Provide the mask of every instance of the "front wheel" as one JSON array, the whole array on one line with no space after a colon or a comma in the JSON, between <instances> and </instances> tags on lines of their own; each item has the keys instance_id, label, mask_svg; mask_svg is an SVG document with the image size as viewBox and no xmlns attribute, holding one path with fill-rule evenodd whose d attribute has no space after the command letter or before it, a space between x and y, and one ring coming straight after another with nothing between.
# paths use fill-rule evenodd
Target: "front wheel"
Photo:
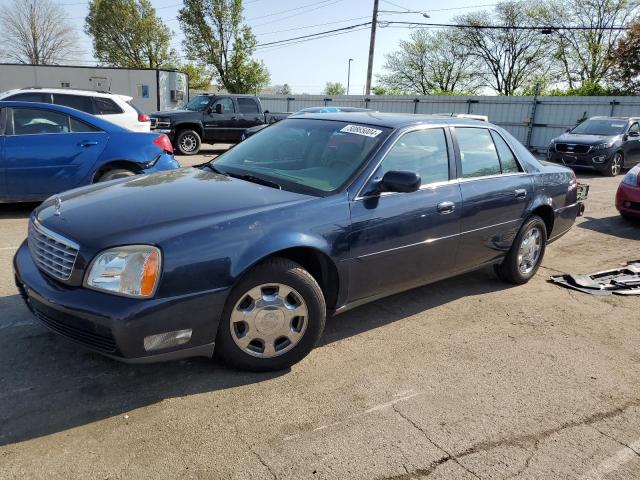
<instances>
[{"instance_id":1,"label":"front wheel","mask_svg":"<svg viewBox=\"0 0 640 480\"><path fill-rule=\"evenodd\" d=\"M253 268L229 295L219 327L216 342L216 355L226 363L239 369L255 371L269 371L285 369L301 360L313 349L324 329L326 314L325 300L321 289L313 276L295 262L282 258L275 258L266 261Z\"/></svg>"},{"instance_id":2,"label":"front wheel","mask_svg":"<svg viewBox=\"0 0 640 480\"><path fill-rule=\"evenodd\" d=\"M546 247L547 237L547 232L545 222L539 217L534 215L527 220L521 228L509 252L502 263L494 266L496 273L500 279L506 282L518 284L523 284L528 282L536 273L543 259Z\"/></svg>"},{"instance_id":3,"label":"front wheel","mask_svg":"<svg viewBox=\"0 0 640 480\"><path fill-rule=\"evenodd\" d=\"M187 129L185 130L181 130L178 134L175 141L178 151L183 155L193 155L198 153L200 149L201 143L201 139L198 133L193 130Z\"/></svg>"},{"instance_id":4,"label":"front wheel","mask_svg":"<svg viewBox=\"0 0 640 480\"><path fill-rule=\"evenodd\" d=\"M624 162L623 156L621 152L616 152L607 164L605 169L602 172L603 176L614 177L620 174L622 170Z\"/></svg>"}]
</instances>

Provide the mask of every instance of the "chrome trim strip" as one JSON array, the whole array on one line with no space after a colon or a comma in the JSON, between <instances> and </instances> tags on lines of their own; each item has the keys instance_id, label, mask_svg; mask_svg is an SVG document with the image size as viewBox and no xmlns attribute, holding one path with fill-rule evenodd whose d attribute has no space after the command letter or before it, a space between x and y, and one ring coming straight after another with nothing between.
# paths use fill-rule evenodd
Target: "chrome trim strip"
<instances>
[{"instance_id":1,"label":"chrome trim strip","mask_svg":"<svg viewBox=\"0 0 640 480\"><path fill-rule=\"evenodd\" d=\"M436 242L442 240L455 237L460 236L490 228L504 225L515 222L519 221L522 219L513 220L478 228L455 234L436 238L430 238L420 242L415 243L380 251L363 255L356 257L358 260L366 258L372 256L386 253L403 249Z\"/></svg>"}]
</instances>

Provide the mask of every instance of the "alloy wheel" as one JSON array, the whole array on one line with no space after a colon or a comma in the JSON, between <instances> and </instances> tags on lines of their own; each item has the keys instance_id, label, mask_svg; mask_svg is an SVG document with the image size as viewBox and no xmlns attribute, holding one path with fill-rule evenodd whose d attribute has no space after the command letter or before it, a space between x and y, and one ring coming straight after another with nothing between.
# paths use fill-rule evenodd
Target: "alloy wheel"
<instances>
[{"instance_id":1,"label":"alloy wheel","mask_svg":"<svg viewBox=\"0 0 640 480\"><path fill-rule=\"evenodd\" d=\"M518 253L518 268L521 274L528 275L536 266L539 260L542 249L542 237L540 229L537 227L533 227L523 236Z\"/></svg>"},{"instance_id":2,"label":"alloy wheel","mask_svg":"<svg viewBox=\"0 0 640 480\"><path fill-rule=\"evenodd\" d=\"M611 167L611 172L613 176L616 176L621 172L622 168L622 157L620 153L616 153L612 159Z\"/></svg>"},{"instance_id":3,"label":"alloy wheel","mask_svg":"<svg viewBox=\"0 0 640 480\"><path fill-rule=\"evenodd\" d=\"M194 151L197 145L197 140L194 136L190 134L186 134L181 137L180 142L180 146L182 151L186 152L190 152Z\"/></svg>"}]
</instances>

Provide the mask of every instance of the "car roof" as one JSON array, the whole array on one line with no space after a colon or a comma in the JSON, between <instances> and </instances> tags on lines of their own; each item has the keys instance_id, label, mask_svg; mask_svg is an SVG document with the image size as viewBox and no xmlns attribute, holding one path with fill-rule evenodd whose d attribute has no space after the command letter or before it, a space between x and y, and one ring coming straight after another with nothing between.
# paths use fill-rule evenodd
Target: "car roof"
<instances>
[{"instance_id":1,"label":"car roof","mask_svg":"<svg viewBox=\"0 0 640 480\"><path fill-rule=\"evenodd\" d=\"M15 107L35 109L40 109L54 111L74 116L84 122L99 128L104 131L113 133L118 132L127 132L128 130L115 124L90 114L65 106L54 104L33 102L13 101L4 101L0 100L0 108L10 108Z\"/></svg>"},{"instance_id":2,"label":"car roof","mask_svg":"<svg viewBox=\"0 0 640 480\"><path fill-rule=\"evenodd\" d=\"M370 111L368 112L347 112L325 113L309 113L299 116L294 116L288 117L294 120L307 120L311 119L324 120L332 120L346 122L350 122L396 129L417 125L428 124L439 125L482 126L486 127L489 123L477 120L464 118L439 116L433 115L393 113L385 113Z\"/></svg>"},{"instance_id":3,"label":"car roof","mask_svg":"<svg viewBox=\"0 0 640 480\"><path fill-rule=\"evenodd\" d=\"M640 118L640 117L632 117L612 116L593 116L595 117L590 117L589 120L611 120L628 121L639 120Z\"/></svg>"},{"instance_id":4,"label":"car roof","mask_svg":"<svg viewBox=\"0 0 640 480\"><path fill-rule=\"evenodd\" d=\"M103 91L90 90L86 89L58 88L52 87L53 88L45 87L25 87L23 88L15 89L2 92L4 94L9 94L32 91L39 91L47 93L72 94L72 95L85 96L110 97L118 97L126 101L130 101L133 97L125 95Z\"/></svg>"}]
</instances>

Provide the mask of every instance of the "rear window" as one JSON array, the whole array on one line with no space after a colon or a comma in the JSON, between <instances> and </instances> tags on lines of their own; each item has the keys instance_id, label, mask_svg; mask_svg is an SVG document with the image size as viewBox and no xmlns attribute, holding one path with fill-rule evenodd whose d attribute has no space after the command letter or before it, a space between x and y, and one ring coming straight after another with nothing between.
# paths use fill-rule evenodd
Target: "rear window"
<instances>
[{"instance_id":1,"label":"rear window","mask_svg":"<svg viewBox=\"0 0 640 480\"><path fill-rule=\"evenodd\" d=\"M261 112L255 99L246 97L238 97L237 102L239 107L240 113L258 113Z\"/></svg>"},{"instance_id":2,"label":"rear window","mask_svg":"<svg viewBox=\"0 0 640 480\"><path fill-rule=\"evenodd\" d=\"M101 97L93 97L96 109L96 114L100 115L121 114L124 112L114 101L109 98Z\"/></svg>"},{"instance_id":3,"label":"rear window","mask_svg":"<svg viewBox=\"0 0 640 480\"><path fill-rule=\"evenodd\" d=\"M59 94L55 93L57 94L53 94L53 103L56 104L73 108L93 115L93 106L91 97L87 96L72 95L64 94Z\"/></svg>"},{"instance_id":4,"label":"rear window","mask_svg":"<svg viewBox=\"0 0 640 480\"><path fill-rule=\"evenodd\" d=\"M135 110L138 115L144 115L145 113L143 110L133 103L133 101L129 100L131 101L127 101L126 103Z\"/></svg>"}]
</instances>

